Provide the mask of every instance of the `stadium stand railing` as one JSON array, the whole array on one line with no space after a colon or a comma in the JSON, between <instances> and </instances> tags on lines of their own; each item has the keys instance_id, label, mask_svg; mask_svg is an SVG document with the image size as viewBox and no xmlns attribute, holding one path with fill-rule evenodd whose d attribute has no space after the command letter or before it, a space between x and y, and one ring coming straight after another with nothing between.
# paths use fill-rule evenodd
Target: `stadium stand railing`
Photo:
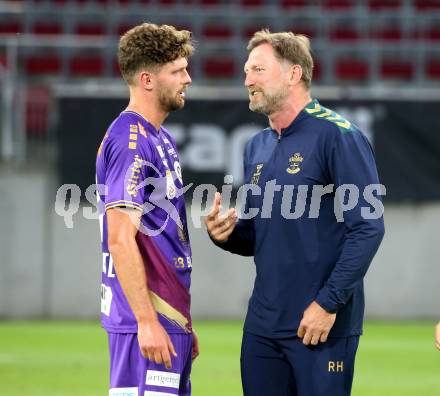
<instances>
[{"instance_id":1,"label":"stadium stand railing","mask_svg":"<svg viewBox=\"0 0 440 396\"><path fill-rule=\"evenodd\" d=\"M11 104L5 105L22 89L26 91L22 96L27 98L22 108L27 116L24 126L30 136L45 136L41 129L48 128L49 122L39 122L50 107L51 99L50 86L56 83L95 80L107 81L119 77L116 55L117 38L131 27L144 21L172 24L177 27L191 30L197 43L197 52L190 64L190 71L195 84L207 86L243 85L243 65L247 55L245 48L248 40L257 29L267 27L274 31L291 31L305 34L311 38L315 60L314 81L318 85L347 87L352 85L365 86L381 85L396 86L408 84L419 87L440 86L440 0L241 0L28 0L26 1L0 1L0 63L3 88L3 109L11 108ZM8 144L2 144L3 157L8 156ZM35 91L37 96L45 105L35 106ZM8 115L2 118L3 125L10 120ZM11 125L8 130L17 129Z\"/></svg>"}]
</instances>

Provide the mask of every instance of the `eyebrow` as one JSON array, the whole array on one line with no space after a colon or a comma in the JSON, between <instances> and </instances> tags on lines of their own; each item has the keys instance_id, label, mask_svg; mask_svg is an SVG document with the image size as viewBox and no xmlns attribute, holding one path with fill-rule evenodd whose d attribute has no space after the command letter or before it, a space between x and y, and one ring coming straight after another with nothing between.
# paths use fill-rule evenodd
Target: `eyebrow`
<instances>
[{"instance_id":1,"label":"eyebrow","mask_svg":"<svg viewBox=\"0 0 440 396\"><path fill-rule=\"evenodd\" d=\"M243 69L246 74L246 70L250 68L251 69L256 69L258 67L264 67L261 64L257 63L258 64L254 64L250 66L247 66L246 68L246 64L245 64Z\"/></svg>"}]
</instances>

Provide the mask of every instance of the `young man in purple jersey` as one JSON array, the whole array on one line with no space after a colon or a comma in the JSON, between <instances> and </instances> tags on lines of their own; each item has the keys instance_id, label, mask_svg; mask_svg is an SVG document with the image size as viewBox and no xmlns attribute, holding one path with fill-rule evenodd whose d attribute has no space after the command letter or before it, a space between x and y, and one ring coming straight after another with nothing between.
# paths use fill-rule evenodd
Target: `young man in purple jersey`
<instances>
[{"instance_id":1,"label":"young man in purple jersey","mask_svg":"<svg viewBox=\"0 0 440 396\"><path fill-rule=\"evenodd\" d=\"M162 125L169 113L182 108L185 101L185 91L191 82L187 69L188 61L194 50L190 32L177 30L171 26L144 23L131 29L119 39L118 60L121 73L129 88L130 98L128 106L111 124L104 137L97 156L97 179L101 212L101 227L103 260L101 294L102 324L108 333L110 357L110 396L152 396L191 395L190 379L191 363L198 354L198 339L191 326L190 297L191 250L188 236L181 170L175 142L171 135Z\"/></svg>"}]
</instances>

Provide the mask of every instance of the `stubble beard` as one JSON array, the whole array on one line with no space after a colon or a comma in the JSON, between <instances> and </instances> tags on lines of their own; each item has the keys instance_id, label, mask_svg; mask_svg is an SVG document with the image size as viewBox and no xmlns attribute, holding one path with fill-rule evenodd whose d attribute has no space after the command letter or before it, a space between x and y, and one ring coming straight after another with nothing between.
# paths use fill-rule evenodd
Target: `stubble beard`
<instances>
[{"instance_id":1,"label":"stubble beard","mask_svg":"<svg viewBox=\"0 0 440 396\"><path fill-rule=\"evenodd\" d=\"M159 105L164 112L169 113L180 109L184 107L184 100L179 93L174 93L168 89L161 89L158 95L158 99Z\"/></svg>"},{"instance_id":2,"label":"stubble beard","mask_svg":"<svg viewBox=\"0 0 440 396\"><path fill-rule=\"evenodd\" d=\"M284 101L287 96L287 91L281 87L277 92L271 93L265 93L261 91L261 97L259 101L255 102L250 101L249 106L250 110L268 116L280 110Z\"/></svg>"}]
</instances>

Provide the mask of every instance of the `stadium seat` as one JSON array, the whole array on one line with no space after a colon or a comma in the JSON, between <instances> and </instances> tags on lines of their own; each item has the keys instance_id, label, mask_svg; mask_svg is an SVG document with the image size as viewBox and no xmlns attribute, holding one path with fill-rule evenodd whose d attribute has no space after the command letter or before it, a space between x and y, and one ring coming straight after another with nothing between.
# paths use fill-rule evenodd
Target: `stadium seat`
<instances>
[{"instance_id":1,"label":"stadium seat","mask_svg":"<svg viewBox=\"0 0 440 396\"><path fill-rule=\"evenodd\" d=\"M423 36L427 39L431 41L440 41L440 27L434 26L427 30Z\"/></svg>"},{"instance_id":2,"label":"stadium seat","mask_svg":"<svg viewBox=\"0 0 440 396\"><path fill-rule=\"evenodd\" d=\"M48 116L50 112L51 96L50 89L46 86L39 85L37 86L30 86L26 92L26 102L25 106L26 110L26 131L29 136L40 137L46 134L48 130Z\"/></svg>"},{"instance_id":3,"label":"stadium seat","mask_svg":"<svg viewBox=\"0 0 440 396\"><path fill-rule=\"evenodd\" d=\"M347 27L336 27L330 31L329 38L333 41L356 41L360 39L360 37L359 33L355 28Z\"/></svg>"},{"instance_id":4,"label":"stadium seat","mask_svg":"<svg viewBox=\"0 0 440 396\"><path fill-rule=\"evenodd\" d=\"M393 79L410 80L414 75L414 65L409 61L404 61L392 59L388 59L381 62L381 74L382 78L387 79Z\"/></svg>"},{"instance_id":5,"label":"stadium seat","mask_svg":"<svg viewBox=\"0 0 440 396\"><path fill-rule=\"evenodd\" d=\"M247 27L242 30L242 35L243 39L249 40L254 34L257 31L261 29L262 28L257 26L253 26L251 27Z\"/></svg>"},{"instance_id":6,"label":"stadium seat","mask_svg":"<svg viewBox=\"0 0 440 396\"><path fill-rule=\"evenodd\" d=\"M403 36L402 31L397 27L386 27L388 28L378 29L374 29L371 33L371 38L382 41L398 41L402 40Z\"/></svg>"},{"instance_id":7,"label":"stadium seat","mask_svg":"<svg viewBox=\"0 0 440 396\"><path fill-rule=\"evenodd\" d=\"M40 21L35 23L32 29L33 34L44 35L58 35L62 34L63 30L62 25L57 22L42 22Z\"/></svg>"},{"instance_id":8,"label":"stadium seat","mask_svg":"<svg viewBox=\"0 0 440 396\"><path fill-rule=\"evenodd\" d=\"M128 23L121 23L117 28L116 32L115 32L118 36L122 36L124 34L129 30L135 26L135 23L132 24Z\"/></svg>"},{"instance_id":9,"label":"stadium seat","mask_svg":"<svg viewBox=\"0 0 440 396\"><path fill-rule=\"evenodd\" d=\"M200 5L205 7L216 6L220 5L220 0L200 0Z\"/></svg>"},{"instance_id":10,"label":"stadium seat","mask_svg":"<svg viewBox=\"0 0 440 396\"><path fill-rule=\"evenodd\" d=\"M79 56L75 56L70 60L69 65L69 71L72 76L99 76L103 74L104 68L104 62L101 56L87 56L81 55Z\"/></svg>"},{"instance_id":11,"label":"stadium seat","mask_svg":"<svg viewBox=\"0 0 440 396\"><path fill-rule=\"evenodd\" d=\"M281 3L281 7L284 8L302 8L306 6L307 5L307 1L305 0L282 0Z\"/></svg>"},{"instance_id":12,"label":"stadium seat","mask_svg":"<svg viewBox=\"0 0 440 396\"><path fill-rule=\"evenodd\" d=\"M3 22L3 20L0 24L0 34L17 34L22 32L22 27L20 22L18 21L13 21Z\"/></svg>"},{"instance_id":13,"label":"stadium seat","mask_svg":"<svg viewBox=\"0 0 440 396\"><path fill-rule=\"evenodd\" d=\"M335 67L335 73L337 78L341 80L359 80L357 81L367 80L369 75L369 66L367 62L362 60L353 60L342 60L338 61Z\"/></svg>"},{"instance_id":14,"label":"stadium seat","mask_svg":"<svg viewBox=\"0 0 440 396\"><path fill-rule=\"evenodd\" d=\"M317 37L317 33L315 29L313 27L309 26L300 26L294 25L296 26L293 26L288 30L296 34L301 34L306 36L311 39L315 38Z\"/></svg>"},{"instance_id":15,"label":"stadium seat","mask_svg":"<svg viewBox=\"0 0 440 396\"><path fill-rule=\"evenodd\" d=\"M322 77L323 73L323 69L320 60L315 58L314 61L313 76L312 81L320 81Z\"/></svg>"},{"instance_id":16,"label":"stadium seat","mask_svg":"<svg viewBox=\"0 0 440 396\"><path fill-rule=\"evenodd\" d=\"M29 76L48 75L58 75L61 71L62 66L61 59L56 55L41 54L37 55L33 55L27 58L24 63L26 72Z\"/></svg>"},{"instance_id":17,"label":"stadium seat","mask_svg":"<svg viewBox=\"0 0 440 396\"><path fill-rule=\"evenodd\" d=\"M354 1L352 0L323 0L323 1L322 5L325 10L334 11L341 11L350 9L354 5Z\"/></svg>"},{"instance_id":18,"label":"stadium seat","mask_svg":"<svg viewBox=\"0 0 440 396\"><path fill-rule=\"evenodd\" d=\"M8 66L7 57L5 53L1 52L0 55L0 69L6 69Z\"/></svg>"},{"instance_id":19,"label":"stadium seat","mask_svg":"<svg viewBox=\"0 0 440 396\"><path fill-rule=\"evenodd\" d=\"M393 9L400 8L402 3L402 0L369 0L369 6L371 10L379 11L380 10Z\"/></svg>"},{"instance_id":20,"label":"stadium seat","mask_svg":"<svg viewBox=\"0 0 440 396\"><path fill-rule=\"evenodd\" d=\"M436 58L436 59L429 59L426 65L426 70L425 70L427 78L432 79L440 80L440 58Z\"/></svg>"},{"instance_id":21,"label":"stadium seat","mask_svg":"<svg viewBox=\"0 0 440 396\"><path fill-rule=\"evenodd\" d=\"M230 78L234 77L235 71L235 64L234 59L230 58L206 58L203 62L202 68L204 73L205 77L210 78Z\"/></svg>"},{"instance_id":22,"label":"stadium seat","mask_svg":"<svg viewBox=\"0 0 440 396\"><path fill-rule=\"evenodd\" d=\"M206 38L213 40L223 40L231 38L233 34L232 30L229 26L221 25L208 25L210 26L205 26L202 30L202 35Z\"/></svg>"},{"instance_id":23,"label":"stadium seat","mask_svg":"<svg viewBox=\"0 0 440 396\"><path fill-rule=\"evenodd\" d=\"M263 6L265 2L262 0L241 0L241 5L244 7L259 7Z\"/></svg>"},{"instance_id":24,"label":"stadium seat","mask_svg":"<svg viewBox=\"0 0 440 396\"><path fill-rule=\"evenodd\" d=\"M82 6L88 5L92 5L107 6L109 2L109 0L75 0L77 5Z\"/></svg>"},{"instance_id":25,"label":"stadium seat","mask_svg":"<svg viewBox=\"0 0 440 396\"><path fill-rule=\"evenodd\" d=\"M440 1L438 0L415 0L415 4L414 5L417 10L420 11L440 10Z\"/></svg>"},{"instance_id":26,"label":"stadium seat","mask_svg":"<svg viewBox=\"0 0 440 396\"><path fill-rule=\"evenodd\" d=\"M121 75L119 65L117 58L114 58L113 63L112 61L113 66L112 68L112 72L115 77L121 77Z\"/></svg>"},{"instance_id":27,"label":"stadium seat","mask_svg":"<svg viewBox=\"0 0 440 396\"><path fill-rule=\"evenodd\" d=\"M81 36L101 36L105 34L105 28L103 25L99 24L91 24L79 23L75 28L75 34Z\"/></svg>"}]
</instances>

